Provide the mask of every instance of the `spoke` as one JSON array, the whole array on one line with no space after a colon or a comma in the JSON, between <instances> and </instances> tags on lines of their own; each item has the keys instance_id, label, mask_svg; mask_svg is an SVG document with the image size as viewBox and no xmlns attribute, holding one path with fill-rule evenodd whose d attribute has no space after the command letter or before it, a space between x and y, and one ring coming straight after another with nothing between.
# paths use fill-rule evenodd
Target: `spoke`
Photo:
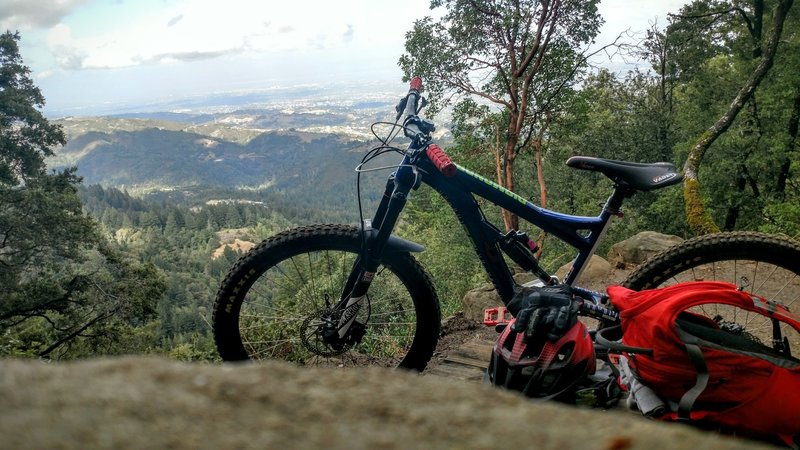
<instances>
[{"instance_id":1,"label":"spoke","mask_svg":"<svg viewBox=\"0 0 800 450\"><path fill-rule=\"evenodd\" d=\"M273 327L279 324L286 323L297 323L302 322L302 319L297 318L285 319L278 320L278 318L274 318L274 320L272 320L268 323L264 323L246 326L247 327L239 327L239 332L252 330L257 329L264 329ZM323 324L323 322L317 323L311 325L317 326ZM251 318L253 316L246 316L247 318Z\"/></svg>"},{"instance_id":2,"label":"spoke","mask_svg":"<svg viewBox=\"0 0 800 450\"><path fill-rule=\"evenodd\" d=\"M311 256L311 252L306 253L308 261L309 275L310 282L313 296L314 300L320 298L316 286L315 279L314 268Z\"/></svg>"},{"instance_id":3,"label":"spoke","mask_svg":"<svg viewBox=\"0 0 800 450\"><path fill-rule=\"evenodd\" d=\"M258 341L243 341L243 344L249 346L253 350L254 354L258 354L263 353L272 349L276 348L280 345L292 342L290 339L279 339L281 340ZM255 346L258 345L260 346L266 344L275 344L270 347L257 351Z\"/></svg>"},{"instance_id":4,"label":"spoke","mask_svg":"<svg viewBox=\"0 0 800 450\"><path fill-rule=\"evenodd\" d=\"M774 265L772 270L762 282L760 286L758 286L757 290L752 291L757 294L764 286L768 280L772 279L772 277L778 269L779 267L776 265Z\"/></svg>"},{"instance_id":5,"label":"spoke","mask_svg":"<svg viewBox=\"0 0 800 450\"><path fill-rule=\"evenodd\" d=\"M394 338L412 339L414 334L391 334L381 333L377 334L370 335L370 338L374 340L381 340L385 341L392 340L392 341L397 340Z\"/></svg>"},{"instance_id":6,"label":"spoke","mask_svg":"<svg viewBox=\"0 0 800 450\"><path fill-rule=\"evenodd\" d=\"M285 260L274 266L274 267L284 278L289 280L292 285L293 285L295 290L299 292L302 290L302 285L298 286L294 279L290 278L286 272L285 272L281 266L285 263ZM289 259L294 265L294 257L289 257Z\"/></svg>"},{"instance_id":7,"label":"spoke","mask_svg":"<svg viewBox=\"0 0 800 450\"><path fill-rule=\"evenodd\" d=\"M255 345L275 344L275 346L280 344L292 342L296 342L297 338L284 338L280 339L276 339L256 341L245 341L246 344Z\"/></svg>"},{"instance_id":8,"label":"spoke","mask_svg":"<svg viewBox=\"0 0 800 450\"><path fill-rule=\"evenodd\" d=\"M763 324L759 326L746 327L746 331L750 332L751 334L755 334L756 331L761 331L767 329L767 330L771 330L772 326L771 322L767 320L761 320L763 321L759 322Z\"/></svg>"},{"instance_id":9,"label":"spoke","mask_svg":"<svg viewBox=\"0 0 800 450\"><path fill-rule=\"evenodd\" d=\"M371 326L376 325L414 325L417 323L415 322L378 322L370 321L369 325Z\"/></svg>"},{"instance_id":10,"label":"spoke","mask_svg":"<svg viewBox=\"0 0 800 450\"><path fill-rule=\"evenodd\" d=\"M249 305L255 307L260 307L264 309L275 310L276 310L276 308L270 305L269 305L255 301L250 300L250 296L243 298L242 304L245 305Z\"/></svg>"},{"instance_id":11,"label":"spoke","mask_svg":"<svg viewBox=\"0 0 800 450\"><path fill-rule=\"evenodd\" d=\"M265 272L258 281L254 284L252 289L256 288L262 280L267 282L263 284L272 283L278 291L290 292L297 289L295 289L285 285L280 284L275 280L271 277L269 272ZM265 296L260 290L256 289L258 293ZM283 279L287 278L285 274L283 274Z\"/></svg>"},{"instance_id":12,"label":"spoke","mask_svg":"<svg viewBox=\"0 0 800 450\"><path fill-rule=\"evenodd\" d=\"M778 296L782 293L785 288L796 279L798 275L794 274L791 279L789 279L773 297L773 299L777 300ZM790 303L786 305L788 307L792 305L793 305L796 300L796 297L795 299L790 302Z\"/></svg>"},{"instance_id":13,"label":"spoke","mask_svg":"<svg viewBox=\"0 0 800 450\"><path fill-rule=\"evenodd\" d=\"M413 301L409 297L405 296L401 297L400 294L396 295L392 297L380 297L381 292L378 292L378 296L375 300L375 294L373 291L370 295L372 304L383 304L390 303L401 304L408 303L409 305L413 305Z\"/></svg>"},{"instance_id":14,"label":"spoke","mask_svg":"<svg viewBox=\"0 0 800 450\"><path fill-rule=\"evenodd\" d=\"M754 288L755 287L757 279L757 274L759 263L759 261L755 261L755 264L753 272L753 278L751 282L751 284Z\"/></svg>"},{"instance_id":15,"label":"spoke","mask_svg":"<svg viewBox=\"0 0 800 450\"><path fill-rule=\"evenodd\" d=\"M341 280L334 280L333 269L332 271L331 265L332 261L328 250L325 250L325 259L327 263L328 278L331 282L336 283L332 286L343 285ZM326 307L329 307L327 300L326 301Z\"/></svg>"},{"instance_id":16,"label":"spoke","mask_svg":"<svg viewBox=\"0 0 800 450\"><path fill-rule=\"evenodd\" d=\"M289 260L291 261L292 265L294 268L300 279L302 286L305 286L307 283L300 270L296 261L295 262L295 257L290 257Z\"/></svg>"},{"instance_id":17,"label":"spoke","mask_svg":"<svg viewBox=\"0 0 800 450\"><path fill-rule=\"evenodd\" d=\"M340 299L346 298L344 296L349 296L350 292L343 292L344 286L348 279L347 267L349 267L351 271L355 270L353 263L347 264L346 252L342 252L341 269L341 279L340 277L342 287L342 291L339 295Z\"/></svg>"},{"instance_id":18,"label":"spoke","mask_svg":"<svg viewBox=\"0 0 800 450\"><path fill-rule=\"evenodd\" d=\"M396 311L392 311L376 313L371 314L371 317L379 317L396 314L403 315L409 314L409 311L413 311L413 309L409 308L408 310Z\"/></svg>"}]
</instances>

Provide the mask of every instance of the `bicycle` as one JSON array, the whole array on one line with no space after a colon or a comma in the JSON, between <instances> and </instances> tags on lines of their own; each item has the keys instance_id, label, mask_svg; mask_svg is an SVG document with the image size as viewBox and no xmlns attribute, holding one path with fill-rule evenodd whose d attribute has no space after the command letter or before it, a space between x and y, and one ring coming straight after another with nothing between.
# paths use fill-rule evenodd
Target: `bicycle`
<instances>
[{"instance_id":1,"label":"bicycle","mask_svg":"<svg viewBox=\"0 0 800 450\"><path fill-rule=\"evenodd\" d=\"M357 366L370 364L423 371L436 348L440 327L439 302L431 278L411 254L423 250L423 246L392 234L410 193L425 183L444 197L471 238L475 252L504 303L509 303L517 287L503 252L521 269L533 273L541 286L561 282L542 269L534 256L535 244L524 232L513 230L505 234L485 217L475 196L507 210L578 250L573 265L563 282L572 285L583 303L581 313L607 325L619 322L605 295L574 286L614 216L619 216L623 200L640 191L650 191L679 183L682 178L672 163L645 164L574 155L565 163L570 167L603 173L614 182L612 191L597 217L574 216L544 209L452 161L431 139L436 125L418 115L425 104L420 77L413 78L407 95L397 104L395 125L411 141L405 150L390 146L394 131L363 158L361 166L379 154L397 151L403 158L388 178L383 196L371 220L361 220L359 225L311 225L285 231L265 240L238 260L220 286L213 309L213 330L218 351L224 361L276 358L307 365ZM730 275L736 284L773 300L791 304L800 294L800 246L787 238L747 232L696 237L658 255L632 273L623 285L636 290L669 284L686 279L719 279L717 275ZM773 284L762 278L764 265L770 278L788 280L770 292L759 291ZM733 324L742 320L729 311L708 311L703 314L731 317Z\"/></svg>"}]
</instances>

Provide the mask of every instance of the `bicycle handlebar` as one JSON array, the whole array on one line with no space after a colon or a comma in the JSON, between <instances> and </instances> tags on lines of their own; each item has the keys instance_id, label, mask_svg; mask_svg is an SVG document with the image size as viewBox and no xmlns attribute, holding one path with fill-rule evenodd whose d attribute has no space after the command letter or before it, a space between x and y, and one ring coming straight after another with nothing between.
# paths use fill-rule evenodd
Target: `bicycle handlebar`
<instances>
[{"instance_id":1,"label":"bicycle handlebar","mask_svg":"<svg viewBox=\"0 0 800 450\"><path fill-rule=\"evenodd\" d=\"M420 76L416 76L411 79L408 93L406 97L405 106L403 113L403 126L406 128L404 134L409 138L413 140L421 131L416 123L418 107L418 102L420 97L420 93L423 89L422 80Z\"/></svg>"},{"instance_id":2,"label":"bicycle handlebar","mask_svg":"<svg viewBox=\"0 0 800 450\"><path fill-rule=\"evenodd\" d=\"M455 175L457 171L457 167L445 152L435 144L430 144L427 148L426 152L428 157L435 167L446 177L451 177Z\"/></svg>"},{"instance_id":3,"label":"bicycle handlebar","mask_svg":"<svg viewBox=\"0 0 800 450\"><path fill-rule=\"evenodd\" d=\"M433 123L428 121L421 120L417 115L419 100L422 98L420 94L424 88L421 77L415 75L410 81L409 89L405 102L402 114L404 117L403 122L404 132L405 136L420 145L419 150L424 142L419 141L419 136L426 136L428 132L433 131ZM457 167L453 162L441 148L434 144L430 144L426 146L426 153L429 159L436 168L438 170L447 177L451 177L455 175L457 171Z\"/></svg>"},{"instance_id":4,"label":"bicycle handlebar","mask_svg":"<svg viewBox=\"0 0 800 450\"><path fill-rule=\"evenodd\" d=\"M420 92L423 90L422 79L418 76L414 76L410 81L410 89L413 90Z\"/></svg>"}]
</instances>

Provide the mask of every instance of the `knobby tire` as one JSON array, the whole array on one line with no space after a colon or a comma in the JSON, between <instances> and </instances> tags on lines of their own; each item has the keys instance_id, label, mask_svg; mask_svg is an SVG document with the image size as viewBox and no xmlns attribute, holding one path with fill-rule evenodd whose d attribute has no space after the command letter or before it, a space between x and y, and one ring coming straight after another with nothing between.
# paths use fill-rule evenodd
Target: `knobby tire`
<instances>
[{"instance_id":1,"label":"knobby tire","mask_svg":"<svg viewBox=\"0 0 800 450\"><path fill-rule=\"evenodd\" d=\"M343 349L329 348L315 332L327 307L338 302L344 283L361 248L361 237L357 227L343 225L313 225L293 229L280 233L264 241L240 258L224 280L217 294L213 312L213 328L216 345L223 360L232 361L267 359L283 359L303 365L336 366L353 366L374 365L405 368L422 371L432 356L438 340L440 321L439 302L430 277L414 258L407 252L387 252L371 286L367 300L358 313L357 320L367 323L366 334L360 343Z\"/></svg>"}]
</instances>

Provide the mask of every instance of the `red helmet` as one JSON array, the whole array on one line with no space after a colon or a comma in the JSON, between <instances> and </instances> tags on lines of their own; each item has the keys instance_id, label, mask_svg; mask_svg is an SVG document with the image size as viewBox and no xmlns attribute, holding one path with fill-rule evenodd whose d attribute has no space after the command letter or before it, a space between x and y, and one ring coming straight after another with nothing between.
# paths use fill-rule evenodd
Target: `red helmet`
<instances>
[{"instance_id":1,"label":"red helmet","mask_svg":"<svg viewBox=\"0 0 800 450\"><path fill-rule=\"evenodd\" d=\"M487 379L491 384L519 391L530 397L552 399L573 393L575 386L597 370L593 343L584 324L578 321L558 340L552 341L545 336L530 339L526 342L524 334L513 331L513 319L502 332L494 347L487 374Z\"/></svg>"}]
</instances>

